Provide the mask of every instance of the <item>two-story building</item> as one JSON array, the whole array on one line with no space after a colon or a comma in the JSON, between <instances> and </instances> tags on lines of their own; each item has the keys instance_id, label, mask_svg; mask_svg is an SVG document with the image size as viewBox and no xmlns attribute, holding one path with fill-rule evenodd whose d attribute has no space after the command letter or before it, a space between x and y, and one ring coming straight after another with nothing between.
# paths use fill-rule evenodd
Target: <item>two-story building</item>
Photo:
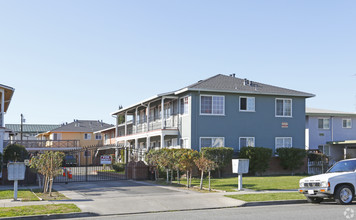
<instances>
[{"instance_id":1,"label":"two-story building","mask_svg":"<svg viewBox=\"0 0 356 220\"><path fill-rule=\"evenodd\" d=\"M273 86L238 78L233 74L229 76L219 74L175 91L157 95L112 113L117 119L115 133L116 141L119 145L145 149L154 148L171 147L188 148L199 150L203 147L218 147L222 146L231 147L236 151L245 146L256 146L272 148L274 150L281 147L292 147L305 148L305 99L314 96L313 94ZM118 124L119 117L124 117L124 123Z\"/></svg>"},{"instance_id":2,"label":"two-story building","mask_svg":"<svg viewBox=\"0 0 356 220\"><path fill-rule=\"evenodd\" d=\"M6 129L10 130L9 131L9 141L16 141L21 140L21 134L23 140L37 140L36 136L41 133L47 132L60 127L62 125L56 124L22 124L24 125L18 124L5 124Z\"/></svg>"},{"instance_id":3,"label":"two-story building","mask_svg":"<svg viewBox=\"0 0 356 220\"><path fill-rule=\"evenodd\" d=\"M331 161L337 161L346 158L356 157L356 113L310 108L306 108L306 136L306 149L313 150L319 150L325 154L329 157Z\"/></svg>"},{"instance_id":4,"label":"two-story building","mask_svg":"<svg viewBox=\"0 0 356 220\"><path fill-rule=\"evenodd\" d=\"M9 106L15 89L8 86L2 85L0 84L0 108L0 153L3 153L4 146L5 132L6 130L4 120L4 116L7 111ZM1 172L1 168L0 170Z\"/></svg>"}]
</instances>

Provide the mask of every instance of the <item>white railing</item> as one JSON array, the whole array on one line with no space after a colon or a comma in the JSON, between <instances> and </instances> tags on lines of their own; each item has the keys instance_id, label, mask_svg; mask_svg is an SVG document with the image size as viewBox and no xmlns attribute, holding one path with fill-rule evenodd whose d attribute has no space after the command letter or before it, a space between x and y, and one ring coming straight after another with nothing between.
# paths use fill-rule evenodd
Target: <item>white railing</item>
<instances>
[{"instance_id":1,"label":"white railing","mask_svg":"<svg viewBox=\"0 0 356 220\"><path fill-rule=\"evenodd\" d=\"M147 123L143 123L139 124L133 126L133 133L141 133L149 131L161 129L162 126L161 119L159 119L148 123L148 130L147 127ZM178 128L179 123L179 119L178 115L174 115L164 120L164 128Z\"/></svg>"}]
</instances>

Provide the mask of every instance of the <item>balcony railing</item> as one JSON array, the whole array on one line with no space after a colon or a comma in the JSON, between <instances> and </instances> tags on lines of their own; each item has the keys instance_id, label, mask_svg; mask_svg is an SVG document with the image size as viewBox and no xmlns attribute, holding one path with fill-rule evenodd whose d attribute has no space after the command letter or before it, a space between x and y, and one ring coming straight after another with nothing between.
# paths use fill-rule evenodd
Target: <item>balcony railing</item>
<instances>
[{"instance_id":1,"label":"balcony railing","mask_svg":"<svg viewBox=\"0 0 356 220\"><path fill-rule=\"evenodd\" d=\"M0 127L4 127L5 125L3 123L3 115L0 111Z\"/></svg>"},{"instance_id":2,"label":"balcony railing","mask_svg":"<svg viewBox=\"0 0 356 220\"><path fill-rule=\"evenodd\" d=\"M80 147L79 144L79 140L22 140L24 141L18 140L11 140L9 141L4 141L4 146L6 146L10 144L17 144L22 145L28 149L28 150L32 148L75 148Z\"/></svg>"}]
</instances>

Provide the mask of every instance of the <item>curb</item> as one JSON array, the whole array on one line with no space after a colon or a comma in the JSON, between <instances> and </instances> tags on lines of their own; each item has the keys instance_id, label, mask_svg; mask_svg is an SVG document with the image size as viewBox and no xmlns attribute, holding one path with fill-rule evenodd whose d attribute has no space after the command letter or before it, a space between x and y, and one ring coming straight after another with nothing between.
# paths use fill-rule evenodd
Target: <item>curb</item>
<instances>
[{"instance_id":1,"label":"curb","mask_svg":"<svg viewBox=\"0 0 356 220\"><path fill-rule=\"evenodd\" d=\"M248 207L261 206L278 205L282 205L299 204L303 204L308 202L305 200L280 200L278 201L272 201L254 202L250 202L246 203L241 207Z\"/></svg>"},{"instance_id":2,"label":"curb","mask_svg":"<svg viewBox=\"0 0 356 220\"><path fill-rule=\"evenodd\" d=\"M90 212L80 212L76 213L72 213L60 214L40 215L20 216L14 217L8 217L0 218L3 220L14 220L33 219L58 219L69 218L73 218L88 217L99 216L99 214Z\"/></svg>"}]
</instances>

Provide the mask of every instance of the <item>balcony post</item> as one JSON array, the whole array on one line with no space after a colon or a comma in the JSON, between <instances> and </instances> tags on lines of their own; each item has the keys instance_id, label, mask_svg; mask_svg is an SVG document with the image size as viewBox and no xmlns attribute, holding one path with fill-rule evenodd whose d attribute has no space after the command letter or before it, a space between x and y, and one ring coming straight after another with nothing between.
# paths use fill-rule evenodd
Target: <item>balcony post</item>
<instances>
[{"instance_id":1,"label":"balcony post","mask_svg":"<svg viewBox=\"0 0 356 220\"><path fill-rule=\"evenodd\" d=\"M5 103L5 91L4 89L0 89L1 95L1 110L0 115L1 113L0 121L1 125L0 123L0 127L5 127L4 124L4 115L5 107L4 109Z\"/></svg>"},{"instance_id":2,"label":"balcony post","mask_svg":"<svg viewBox=\"0 0 356 220\"><path fill-rule=\"evenodd\" d=\"M135 114L135 133L137 133L138 118L138 107L136 107Z\"/></svg>"},{"instance_id":3,"label":"balcony post","mask_svg":"<svg viewBox=\"0 0 356 220\"><path fill-rule=\"evenodd\" d=\"M165 121L164 112L164 99L162 96L161 105L161 129L164 129L164 119Z\"/></svg>"},{"instance_id":4,"label":"balcony post","mask_svg":"<svg viewBox=\"0 0 356 220\"><path fill-rule=\"evenodd\" d=\"M150 115L150 103L148 103L147 108L147 112L146 110L147 114L146 112L147 116L147 133L149 131L149 127Z\"/></svg>"},{"instance_id":5,"label":"balcony post","mask_svg":"<svg viewBox=\"0 0 356 220\"><path fill-rule=\"evenodd\" d=\"M125 119L124 117L125 123L125 137L127 134L127 111L125 111Z\"/></svg>"},{"instance_id":6,"label":"balcony post","mask_svg":"<svg viewBox=\"0 0 356 220\"><path fill-rule=\"evenodd\" d=\"M164 148L164 134L161 134L161 146L160 147L161 149Z\"/></svg>"}]
</instances>

